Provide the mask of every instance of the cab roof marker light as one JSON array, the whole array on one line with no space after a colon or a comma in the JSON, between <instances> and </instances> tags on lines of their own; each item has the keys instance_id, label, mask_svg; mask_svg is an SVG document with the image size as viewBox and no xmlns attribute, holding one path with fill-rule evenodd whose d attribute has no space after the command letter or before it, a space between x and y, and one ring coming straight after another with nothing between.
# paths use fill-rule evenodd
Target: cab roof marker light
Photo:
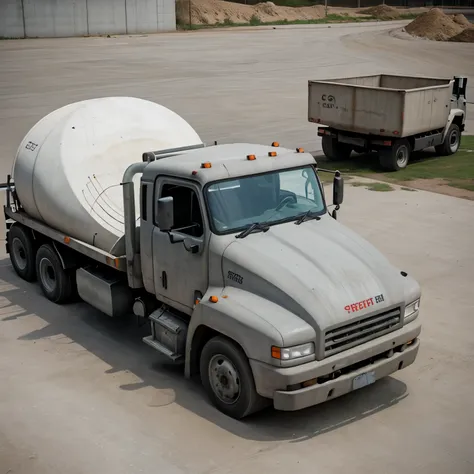
<instances>
[{"instance_id":1,"label":"cab roof marker light","mask_svg":"<svg viewBox=\"0 0 474 474\"><path fill-rule=\"evenodd\" d=\"M268 156L271 157L275 157L277 156L277 152L273 151L269 151L271 152L268 152Z\"/></svg>"},{"instance_id":2,"label":"cab roof marker light","mask_svg":"<svg viewBox=\"0 0 474 474\"><path fill-rule=\"evenodd\" d=\"M304 149L300 147L298 147L297 149L296 147L296 152L299 153L304 153Z\"/></svg>"},{"instance_id":3,"label":"cab roof marker light","mask_svg":"<svg viewBox=\"0 0 474 474\"><path fill-rule=\"evenodd\" d=\"M212 166L211 162L205 162L201 164L201 168L211 168Z\"/></svg>"},{"instance_id":4,"label":"cab roof marker light","mask_svg":"<svg viewBox=\"0 0 474 474\"><path fill-rule=\"evenodd\" d=\"M247 160L251 161L256 160L256 156L252 154L248 155L247 156Z\"/></svg>"},{"instance_id":5,"label":"cab roof marker light","mask_svg":"<svg viewBox=\"0 0 474 474\"><path fill-rule=\"evenodd\" d=\"M278 147L280 146L279 142L273 141L271 146L274 147Z\"/></svg>"}]
</instances>

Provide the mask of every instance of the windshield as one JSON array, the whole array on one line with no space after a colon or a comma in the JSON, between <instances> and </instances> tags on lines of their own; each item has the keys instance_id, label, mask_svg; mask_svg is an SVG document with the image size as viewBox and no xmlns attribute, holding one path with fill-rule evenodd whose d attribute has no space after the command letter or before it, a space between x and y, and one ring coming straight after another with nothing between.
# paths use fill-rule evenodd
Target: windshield
<instances>
[{"instance_id":1,"label":"windshield","mask_svg":"<svg viewBox=\"0 0 474 474\"><path fill-rule=\"evenodd\" d=\"M254 223L264 223L270 225L296 219L307 213L318 215L324 214L326 210L324 201L315 171L311 166L291 170L275 171L263 174L222 181L209 185L206 192L211 222L215 233L229 233L241 230Z\"/></svg>"}]
</instances>

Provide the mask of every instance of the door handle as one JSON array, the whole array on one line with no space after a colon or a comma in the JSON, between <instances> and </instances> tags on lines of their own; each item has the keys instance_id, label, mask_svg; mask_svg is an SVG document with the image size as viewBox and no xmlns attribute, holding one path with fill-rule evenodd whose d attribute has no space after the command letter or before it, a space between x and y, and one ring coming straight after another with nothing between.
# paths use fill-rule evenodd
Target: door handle
<instances>
[{"instance_id":1,"label":"door handle","mask_svg":"<svg viewBox=\"0 0 474 474\"><path fill-rule=\"evenodd\" d=\"M165 289L167 289L167 275L166 271L162 271L162 275L161 277L162 283L162 287Z\"/></svg>"}]
</instances>

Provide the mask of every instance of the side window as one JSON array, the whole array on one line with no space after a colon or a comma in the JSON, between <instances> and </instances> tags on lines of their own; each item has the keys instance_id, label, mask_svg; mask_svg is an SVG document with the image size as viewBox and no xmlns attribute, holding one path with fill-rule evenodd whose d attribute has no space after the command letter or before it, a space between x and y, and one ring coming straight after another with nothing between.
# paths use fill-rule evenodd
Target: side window
<instances>
[{"instance_id":1,"label":"side window","mask_svg":"<svg viewBox=\"0 0 474 474\"><path fill-rule=\"evenodd\" d=\"M164 184L162 188L160 197L173 197L174 223L173 230L185 234L195 237L201 237L203 234L203 221L201 211L197 194L193 189L185 186L173 184Z\"/></svg>"}]
</instances>

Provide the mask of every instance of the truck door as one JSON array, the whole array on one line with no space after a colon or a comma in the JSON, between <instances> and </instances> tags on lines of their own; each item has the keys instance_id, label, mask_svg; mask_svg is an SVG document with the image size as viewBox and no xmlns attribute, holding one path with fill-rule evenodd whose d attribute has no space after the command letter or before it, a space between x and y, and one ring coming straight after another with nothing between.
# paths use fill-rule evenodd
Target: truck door
<instances>
[{"instance_id":1,"label":"truck door","mask_svg":"<svg viewBox=\"0 0 474 474\"><path fill-rule=\"evenodd\" d=\"M183 311L190 313L195 302L196 292L206 293L208 283L208 245L209 231L206 223L203 203L199 189L194 183L172 178L160 177L156 180L154 198L155 206L158 199L162 197L173 196L174 220L173 232L185 238L187 246L196 244L200 247L198 253L192 253L186 249L183 243L171 243L168 234L161 232L157 225L155 212L152 242L153 269L155 293L158 298Z\"/></svg>"}]
</instances>

